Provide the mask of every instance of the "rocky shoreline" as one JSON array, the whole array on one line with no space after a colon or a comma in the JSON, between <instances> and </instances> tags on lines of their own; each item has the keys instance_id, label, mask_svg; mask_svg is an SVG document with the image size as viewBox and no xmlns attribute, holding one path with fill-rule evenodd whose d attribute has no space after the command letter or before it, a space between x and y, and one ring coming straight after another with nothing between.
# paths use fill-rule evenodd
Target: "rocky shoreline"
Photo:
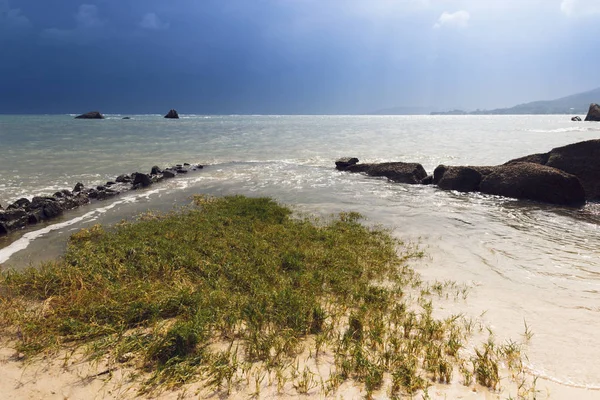
<instances>
[{"instance_id":1,"label":"rocky shoreline","mask_svg":"<svg viewBox=\"0 0 600 400\"><path fill-rule=\"evenodd\" d=\"M103 185L87 188L81 183L77 183L72 190L64 189L48 196L37 196L30 200L26 198L21 198L4 208L0 205L0 237L13 231L48 220L61 216L64 211L71 210L94 201L99 201L111 198L128 191L142 189L160 181L203 169L204 165L184 163L175 165L164 169L154 166L148 174L137 172L119 175L114 181L108 181Z\"/></svg>"},{"instance_id":2,"label":"rocky shoreline","mask_svg":"<svg viewBox=\"0 0 600 400\"><path fill-rule=\"evenodd\" d=\"M504 164L495 166L451 166L439 165L434 171L432 175L428 175L422 165L417 163L393 162L374 164L360 164L358 158L344 158L336 161L336 169L353 173L364 173L371 176L383 176L394 182L409 184L433 184L443 190L453 190L461 192L479 192L487 194L568 206L582 206L587 201L600 201L600 140L596 139L576 143L553 149L547 153L530 155L509 161Z\"/></svg>"}]
</instances>

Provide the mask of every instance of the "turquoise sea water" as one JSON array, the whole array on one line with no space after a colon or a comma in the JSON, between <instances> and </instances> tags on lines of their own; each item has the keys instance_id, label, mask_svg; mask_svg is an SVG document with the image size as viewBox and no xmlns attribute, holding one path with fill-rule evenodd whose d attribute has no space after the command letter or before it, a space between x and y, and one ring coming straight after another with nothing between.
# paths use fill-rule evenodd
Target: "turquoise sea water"
<instances>
[{"instance_id":1,"label":"turquoise sea water","mask_svg":"<svg viewBox=\"0 0 600 400\"><path fill-rule=\"evenodd\" d=\"M0 116L0 204L5 206L20 197L49 194L81 182L90 185L101 184L123 173L148 172L153 165L164 166L185 162L206 164L206 168L198 174L173 180L69 212L57 220L0 238L0 265L16 268L61 254L69 233L94 223L112 223L150 209L167 210L187 203L193 193L269 195L302 211L325 215L342 211L358 211L365 215L368 223L384 224L400 237L420 244L428 256L414 266L427 279L453 279L472 288L468 300L446 305L448 311L479 315L502 337L518 337L523 331L523 319L536 334L528 351L531 369L543 377L578 386L600 387L600 348L595 337L600 329L600 206L593 204L577 210L483 195L445 192L429 186L393 184L382 179L337 172L333 162L340 156L355 156L365 162L392 161L420 162L430 174L437 165L495 165L513 158L600 136L600 124L571 122L566 116L184 116L179 120L167 120L155 115L132 116L130 121L116 115L103 120L77 120L66 116Z\"/></svg>"}]
</instances>

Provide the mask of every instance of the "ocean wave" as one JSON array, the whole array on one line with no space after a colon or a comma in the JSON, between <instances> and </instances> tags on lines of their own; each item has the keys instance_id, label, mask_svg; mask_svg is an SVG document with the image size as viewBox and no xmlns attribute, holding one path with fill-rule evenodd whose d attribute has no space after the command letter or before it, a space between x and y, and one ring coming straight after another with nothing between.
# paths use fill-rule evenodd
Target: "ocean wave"
<instances>
[{"instance_id":1,"label":"ocean wave","mask_svg":"<svg viewBox=\"0 0 600 400\"><path fill-rule=\"evenodd\" d=\"M579 132L589 132L600 131L600 127L596 128L597 127L570 127L566 128L560 128L547 130L541 129L526 129L525 132L542 133L556 133Z\"/></svg>"}]
</instances>

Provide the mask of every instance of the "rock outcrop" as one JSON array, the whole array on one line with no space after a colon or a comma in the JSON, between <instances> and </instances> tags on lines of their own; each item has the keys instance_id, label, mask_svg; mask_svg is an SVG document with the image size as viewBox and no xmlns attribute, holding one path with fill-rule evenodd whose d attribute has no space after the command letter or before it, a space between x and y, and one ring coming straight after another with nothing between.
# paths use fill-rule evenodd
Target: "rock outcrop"
<instances>
[{"instance_id":1,"label":"rock outcrop","mask_svg":"<svg viewBox=\"0 0 600 400\"><path fill-rule=\"evenodd\" d=\"M585 192L578 178L561 170L539 164L521 162L492 168L490 173L483 176L479 187L479 191L486 194L497 195L514 198L532 200L554 204L575 206L585 204Z\"/></svg>"},{"instance_id":2,"label":"rock outcrop","mask_svg":"<svg viewBox=\"0 0 600 400\"><path fill-rule=\"evenodd\" d=\"M426 178L427 174L421 164L415 163L393 162L366 164L358 164L358 158L343 158L336 161L336 167L338 170L356 173L365 173L370 176L385 177L394 182L410 184L420 184L422 180Z\"/></svg>"},{"instance_id":3,"label":"rock outcrop","mask_svg":"<svg viewBox=\"0 0 600 400\"><path fill-rule=\"evenodd\" d=\"M593 103L592 103L589 108L585 121L600 121L600 105Z\"/></svg>"},{"instance_id":4,"label":"rock outcrop","mask_svg":"<svg viewBox=\"0 0 600 400\"><path fill-rule=\"evenodd\" d=\"M440 165L434 170L433 183L442 189L447 190L454 190L462 192L467 192L478 191L482 178L485 174L489 173L492 167L453 166L448 166Z\"/></svg>"},{"instance_id":5,"label":"rock outcrop","mask_svg":"<svg viewBox=\"0 0 600 400\"><path fill-rule=\"evenodd\" d=\"M582 121L581 117L577 116L575 116L571 118L571 121L577 122L581 122Z\"/></svg>"},{"instance_id":6,"label":"rock outcrop","mask_svg":"<svg viewBox=\"0 0 600 400\"><path fill-rule=\"evenodd\" d=\"M100 112L96 111L92 111L87 113L76 116L75 119L104 119L104 117Z\"/></svg>"},{"instance_id":7,"label":"rock outcrop","mask_svg":"<svg viewBox=\"0 0 600 400\"><path fill-rule=\"evenodd\" d=\"M600 200L600 139L594 139L556 148L547 153L541 154L534 154L509 161L504 165L520 162L532 162L561 170L578 178L585 191L585 196L587 200Z\"/></svg>"},{"instance_id":8,"label":"rock outcrop","mask_svg":"<svg viewBox=\"0 0 600 400\"><path fill-rule=\"evenodd\" d=\"M203 165L193 165L186 163L169 167L163 171L157 166L152 167L151 174L145 174L137 172L130 175L126 174L119 175L114 181L109 181L104 185L99 185L93 188L87 188L79 181L71 191L66 189L56 192L51 196L39 196L32 199L22 198L15 201L4 209L0 206L0 235L5 235L20 228L58 217L66 211L88 204L92 201L109 199L125 191L138 189L149 186L165 178L173 178L179 174L202 169Z\"/></svg>"},{"instance_id":9,"label":"rock outcrop","mask_svg":"<svg viewBox=\"0 0 600 400\"><path fill-rule=\"evenodd\" d=\"M164 118L175 119L179 119L179 116L176 110L175 109L171 109L164 117Z\"/></svg>"}]
</instances>

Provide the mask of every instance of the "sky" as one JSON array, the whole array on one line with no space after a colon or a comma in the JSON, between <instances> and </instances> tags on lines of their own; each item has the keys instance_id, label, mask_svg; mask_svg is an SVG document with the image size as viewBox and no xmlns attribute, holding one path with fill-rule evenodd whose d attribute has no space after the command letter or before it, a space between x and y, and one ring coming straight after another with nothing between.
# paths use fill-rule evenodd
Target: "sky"
<instances>
[{"instance_id":1,"label":"sky","mask_svg":"<svg viewBox=\"0 0 600 400\"><path fill-rule=\"evenodd\" d=\"M106 113L164 113L173 107L182 113L215 114L354 114L401 106L466 109L507 107L530 101L552 99L600 87L600 0L177 0L167 1L145 0L0 0L0 113L77 113L96 110Z\"/></svg>"}]
</instances>

